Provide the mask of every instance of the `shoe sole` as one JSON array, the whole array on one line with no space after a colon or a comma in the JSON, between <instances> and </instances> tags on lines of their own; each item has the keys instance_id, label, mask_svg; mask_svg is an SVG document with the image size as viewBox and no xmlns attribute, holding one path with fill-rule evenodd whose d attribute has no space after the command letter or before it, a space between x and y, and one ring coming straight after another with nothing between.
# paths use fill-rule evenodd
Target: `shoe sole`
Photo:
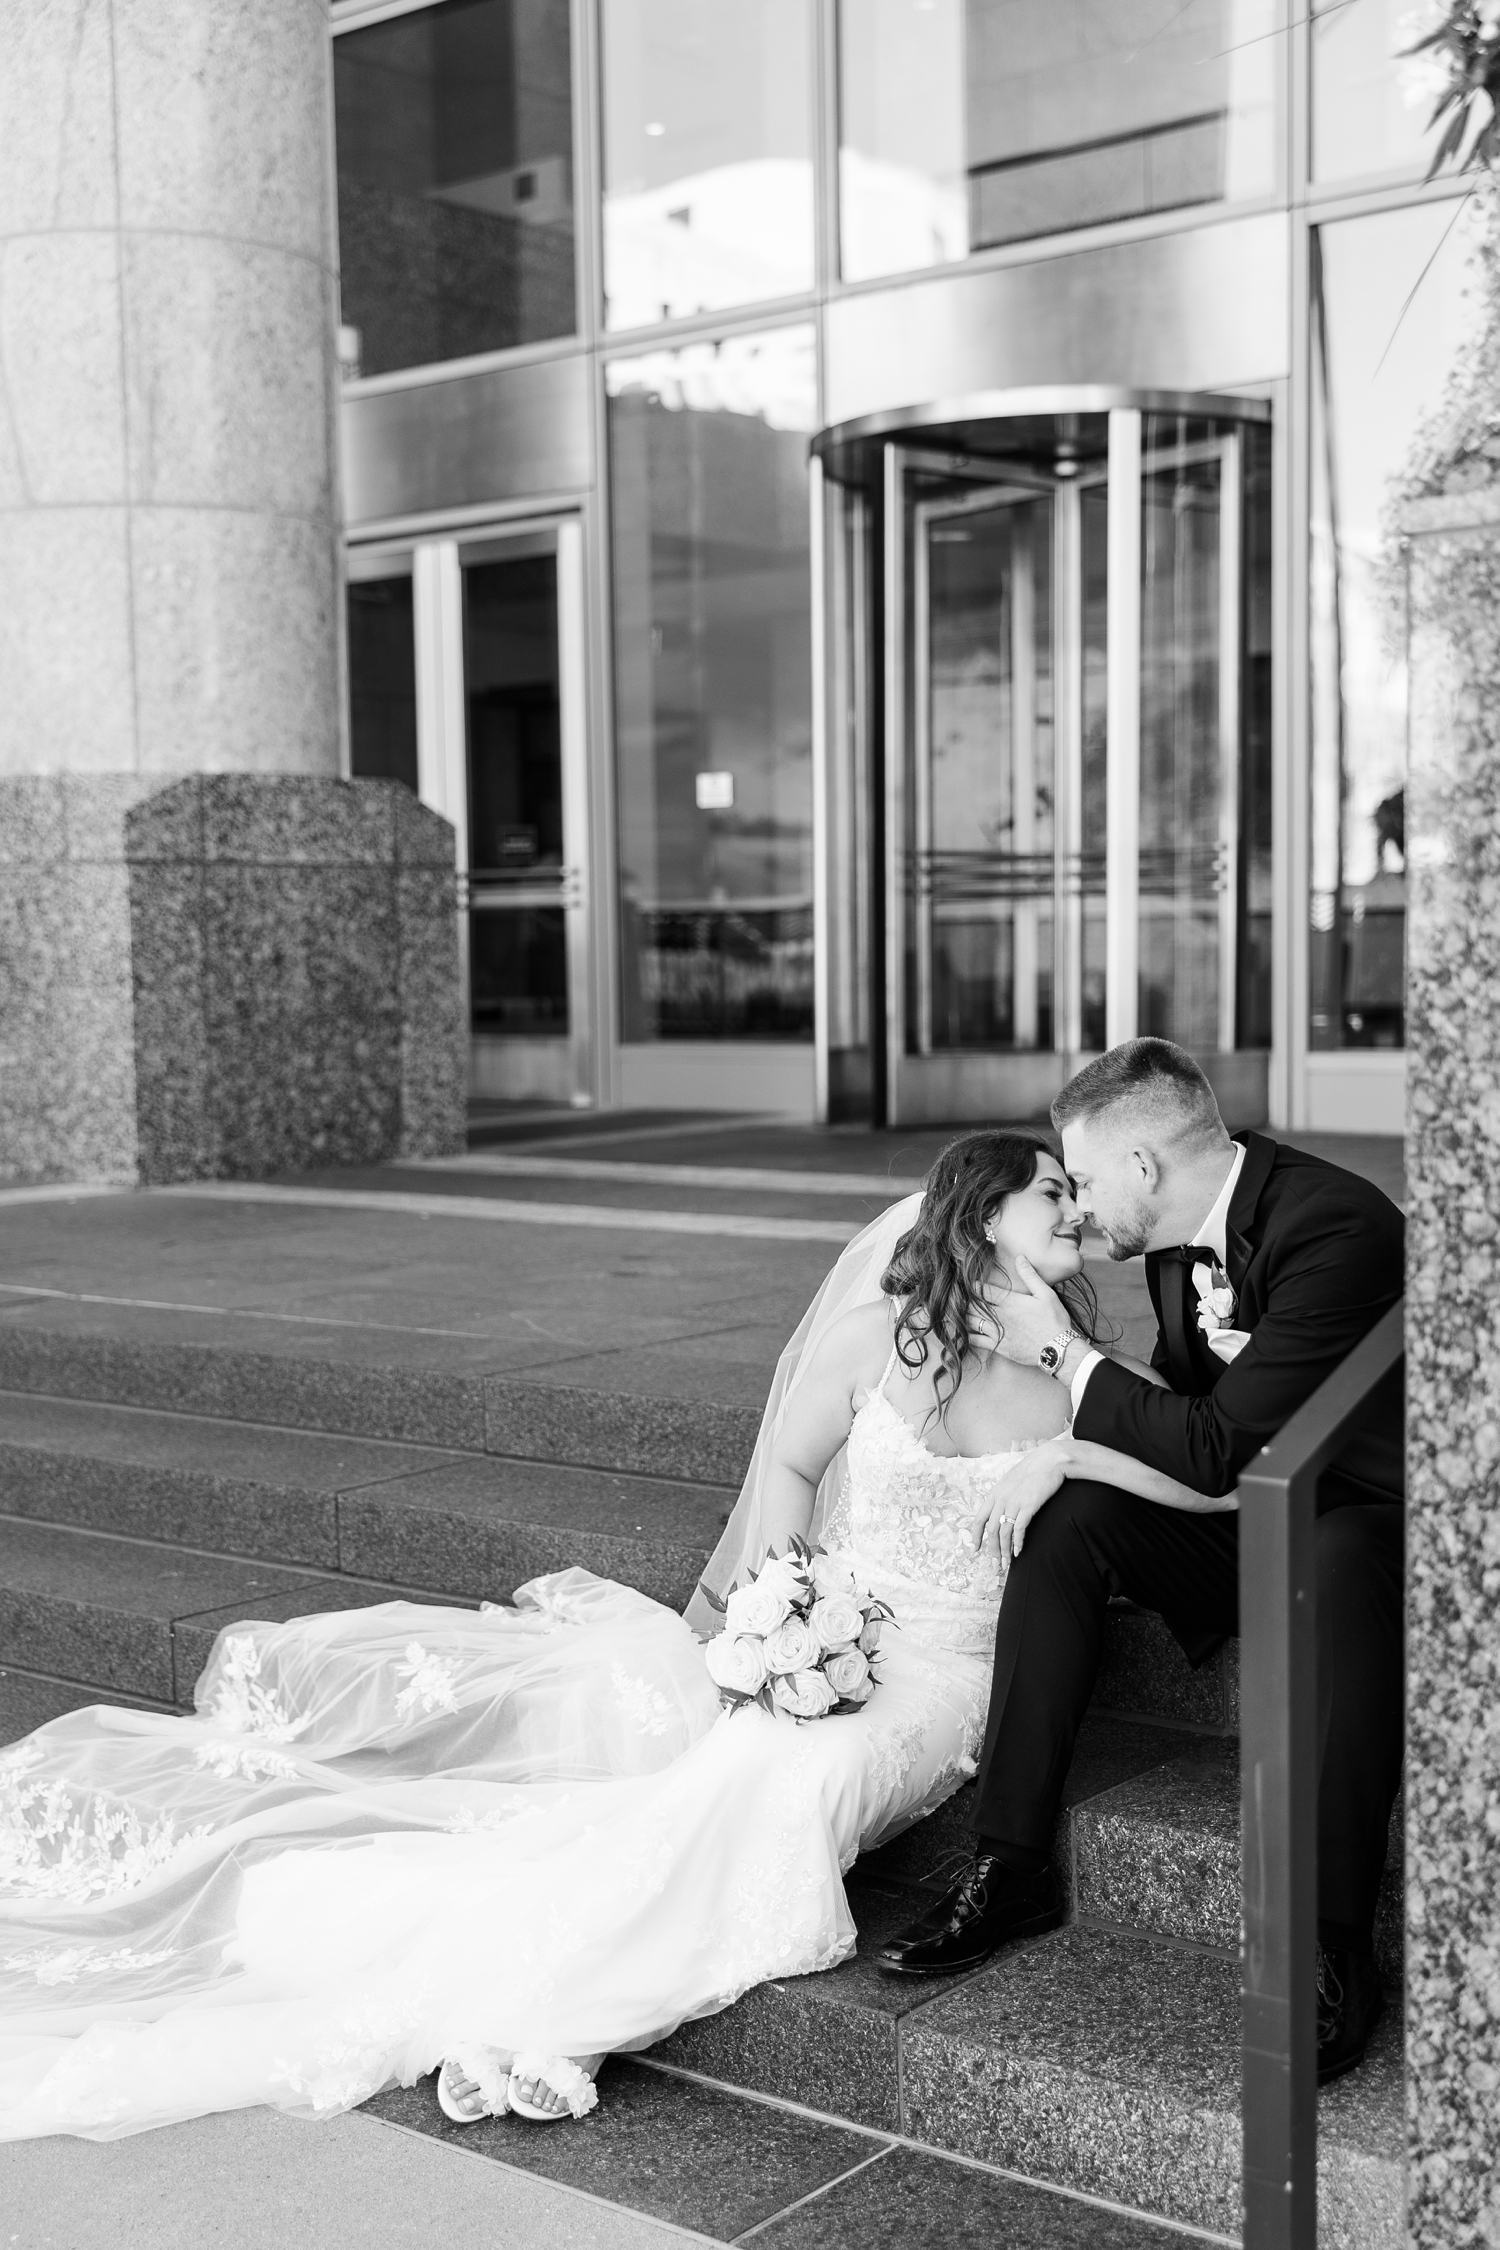
<instances>
[{"instance_id":1,"label":"shoe sole","mask_svg":"<svg viewBox=\"0 0 1500 2250\"><path fill-rule=\"evenodd\" d=\"M953 1975L984 1964L1005 1946L1024 1937L1044 1933L1061 1925L1066 1915L1066 1908L1060 1907L1017 1924L993 1945L965 1959L932 1966L908 1964L876 1957L875 1964L883 1973L913 1977L936 1977Z\"/></svg>"}]
</instances>

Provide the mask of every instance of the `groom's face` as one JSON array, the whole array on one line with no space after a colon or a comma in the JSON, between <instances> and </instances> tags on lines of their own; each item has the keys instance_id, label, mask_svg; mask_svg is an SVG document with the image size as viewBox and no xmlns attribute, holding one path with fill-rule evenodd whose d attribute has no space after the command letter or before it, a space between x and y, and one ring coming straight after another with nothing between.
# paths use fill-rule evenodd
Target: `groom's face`
<instances>
[{"instance_id":1,"label":"groom's face","mask_svg":"<svg viewBox=\"0 0 1500 2250\"><path fill-rule=\"evenodd\" d=\"M1073 1182L1077 1205L1102 1233L1111 1260L1126 1260L1150 1248L1158 1225L1155 1180L1143 1166L1129 1130L1116 1111L1075 1122L1063 1130L1063 1161Z\"/></svg>"}]
</instances>

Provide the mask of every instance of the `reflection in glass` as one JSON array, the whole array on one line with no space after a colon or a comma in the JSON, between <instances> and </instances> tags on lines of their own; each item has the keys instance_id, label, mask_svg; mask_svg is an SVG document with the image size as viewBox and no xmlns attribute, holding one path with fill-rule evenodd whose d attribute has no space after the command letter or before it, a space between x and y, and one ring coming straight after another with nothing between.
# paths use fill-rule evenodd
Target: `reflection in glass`
<instances>
[{"instance_id":1,"label":"reflection in glass","mask_svg":"<svg viewBox=\"0 0 1500 2250\"><path fill-rule=\"evenodd\" d=\"M602 12L605 150L604 251L607 323L614 328L641 326L706 310L757 302L811 290L814 274L812 0L735 0L734 6L708 6L704 0L612 0Z\"/></svg>"},{"instance_id":2,"label":"reflection in glass","mask_svg":"<svg viewBox=\"0 0 1500 2250\"><path fill-rule=\"evenodd\" d=\"M1139 1030L1202 1051L1220 1047L1221 896L1226 886L1224 801L1226 782L1233 787L1235 746L1231 735L1226 777L1221 706L1221 486L1226 465L1224 443L1156 416L1147 417L1142 499L1139 932Z\"/></svg>"},{"instance_id":3,"label":"reflection in glass","mask_svg":"<svg viewBox=\"0 0 1500 2250\"><path fill-rule=\"evenodd\" d=\"M1107 415L1021 418L986 428L982 456L970 437L947 463L930 444L907 468L910 667L905 1025L908 1051L1078 1051L1103 1042L1107 976L1105 933L1107 701Z\"/></svg>"},{"instance_id":4,"label":"reflection in glass","mask_svg":"<svg viewBox=\"0 0 1500 2250\"><path fill-rule=\"evenodd\" d=\"M351 582L347 591L351 772L355 777L399 780L416 793L418 785L417 715L412 578L408 574Z\"/></svg>"},{"instance_id":5,"label":"reflection in glass","mask_svg":"<svg viewBox=\"0 0 1500 2250\"><path fill-rule=\"evenodd\" d=\"M814 333L801 327L616 361L607 368L612 505L624 1037L811 1037L812 1022L811 745L807 437L815 421Z\"/></svg>"},{"instance_id":6,"label":"reflection in glass","mask_svg":"<svg viewBox=\"0 0 1500 2250\"><path fill-rule=\"evenodd\" d=\"M1269 441L1266 429L1148 414L1143 431L1139 859L1139 1029L1202 1053L1269 1043Z\"/></svg>"},{"instance_id":7,"label":"reflection in glass","mask_svg":"<svg viewBox=\"0 0 1500 2250\"><path fill-rule=\"evenodd\" d=\"M558 906L509 907L502 910L473 909L469 915L472 1028L475 1034L510 1036L563 1036L569 1028L564 907Z\"/></svg>"},{"instance_id":8,"label":"reflection in glass","mask_svg":"<svg viewBox=\"0 0 1500 2250\"><path fill-rule=\"evenodd\" d=\"M932 505L919 512L919 606L928 610L926 710L918 714L919 792L917 876L927 924L919 957L918 1050L983 1047L1048 1049L1053 1045L1054 747L1051 499L999 501L983 493L976 500Z\"/></svg>"},{"instance_id":9,"label":"reflection in glass","mask_svg":"<svg viewBox=\"0 0 1500 2250\"><path fill-rule=\"evenodd\" d=\"M1438 91L1429 59L1403 56L1426 27L1409 0L1312 0L1312 166L1314 177L1325 182L1391 170L1426 169L1437 137L1428 127Z\"/></svg>"},{"instance_id":10,"label":"reflection in glass","mask_svg":"<svg viewBox=\"0 0 1500 2250\"><path fill-rule=\"evenodd\" d=\"M1106 1022L1108 969L1106 921L1108 622L1108 503L1106 483L1096 478L1080 490L1081 734L1079 806L1076 828L1077 845L1078 953L1080 962L1079 1051L1102 1052L1107 1045Z\"/></svg>"},{"instance_id":11,"label":"reflection in glass","mask_svg":"<svg viewBox=\"0 0 1500 2250\"><path fill-rule=\"evenodd\" d=\"M840 0L841 259L844 278L857 279L949 261L987 247L1108 221L1267 193L1275 179L1282 0L1070 0L1039 8L1032 0Z\"/></svg>"},{"instance_id":12,"label":"reflection in glass","mask_svg":"<svg viewBox=\"0 0 1500 2250\"><path fill-rule=\"evenodd\" d=\"M575 326L572 185L571 73L568 0L444 0L442 4L345 33L334 40L335 111L343 322L356 334L355 373L372 374L571 334Z\"/></svg>"},{"instance_id":13,"label":"reflection in glass","mask_svg":"<svg viewBox=\"0 0 1500 2250\"><path fill-rule=\"evenodd\" d=\"M1391 512L1422 428L1479 323L1465 290L1469 232L1442 202L1327 225L1315 236L1312 548L1312 721L1311 1044L1314 1049L1404 1044L1403 979L1405 916L1404 790L1408 715L1403 582Z\"/></svg>"},{"instance_id":14,"label":"reflection in glass","mask_svg":"<svg viewBox=\"0 0 1500 2250\"><path fill-rule=\"evenodd\" d=\"M564 1034L569 1029L564 906L545 903L547 891L561 892L564 859L556 563L551 553L477 561L464 566L464 648L469 777L470 963L473 1031L492 1034Z\"/></svg>"},{"instance_id":15,"label":"reflection in glass","mask_svg":"<svg viewBox=\"0 0 1500 2250\"><path fill-rule=\"evenodd\" d=\"M555 557L549 554L476 563L464 569L465 663L470 793L470 865L477 880L559 871L563 861L561 751Z\"/></svg>"}]
</instances>

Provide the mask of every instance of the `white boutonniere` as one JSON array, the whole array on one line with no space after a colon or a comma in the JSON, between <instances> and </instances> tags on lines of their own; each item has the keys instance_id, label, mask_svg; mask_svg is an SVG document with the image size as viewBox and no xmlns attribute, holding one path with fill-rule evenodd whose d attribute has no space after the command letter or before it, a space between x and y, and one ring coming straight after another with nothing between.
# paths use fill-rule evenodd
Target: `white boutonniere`
<instances>
[{"instance_id":1,"label":"white boutonniere","mask_svg":"<svg viewBox=\"0 0 1500 2250\"><path fill-rule=\"evenodd\" d=\"M1233 1327L1238 1301L1233 1286L1220 1268L1200 1263L1193 1268L1194 1284L1199 1297L1198 1326L1210 1350L1226 1364L1232 1361L1249 1341L1249 1332Z\"/></svg>"}]
</instances>

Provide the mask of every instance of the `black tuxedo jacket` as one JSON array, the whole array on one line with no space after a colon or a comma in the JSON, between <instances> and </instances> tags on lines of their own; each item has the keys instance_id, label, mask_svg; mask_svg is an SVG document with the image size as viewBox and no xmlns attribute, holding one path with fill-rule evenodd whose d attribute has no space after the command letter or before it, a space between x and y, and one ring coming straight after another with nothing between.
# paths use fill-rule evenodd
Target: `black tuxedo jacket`
<instances>
[{"instance_id":1,"label":"black tuxedo jacket","mask_svg":"<svg viewBox=\"0 0 1500 2250\"><path fill-rule=\"evenodd\" d=\"M1108 1359L1094 1366L1075 1421L1075 1435L1122 1450L1200 1492L1218 1496L1232 1491L1242 1470L1403 1292L1404 1220L1387 1196L1355 1174L1255 1133L1246 1133L1246 1155L1231 1203L1226 1234L1228 1277L1239 1299L1231 1325L1249 1332L1249 1341L1231 1363L1219 1361L1190 1324L1195 1380L1191 1396L1158 1387ZM1398 1373L1371 1402L1364 1427L1321 1481L1318 1510L1351 1502L1401 1499L1404 1489L1404 1390ZM1148 1253L1145 1268L1159 1329L1151 1364L1171 1380L1161 1326L1161 1288L1181 1285L1170 1262Z\"/></svg>"}]
</instances>

